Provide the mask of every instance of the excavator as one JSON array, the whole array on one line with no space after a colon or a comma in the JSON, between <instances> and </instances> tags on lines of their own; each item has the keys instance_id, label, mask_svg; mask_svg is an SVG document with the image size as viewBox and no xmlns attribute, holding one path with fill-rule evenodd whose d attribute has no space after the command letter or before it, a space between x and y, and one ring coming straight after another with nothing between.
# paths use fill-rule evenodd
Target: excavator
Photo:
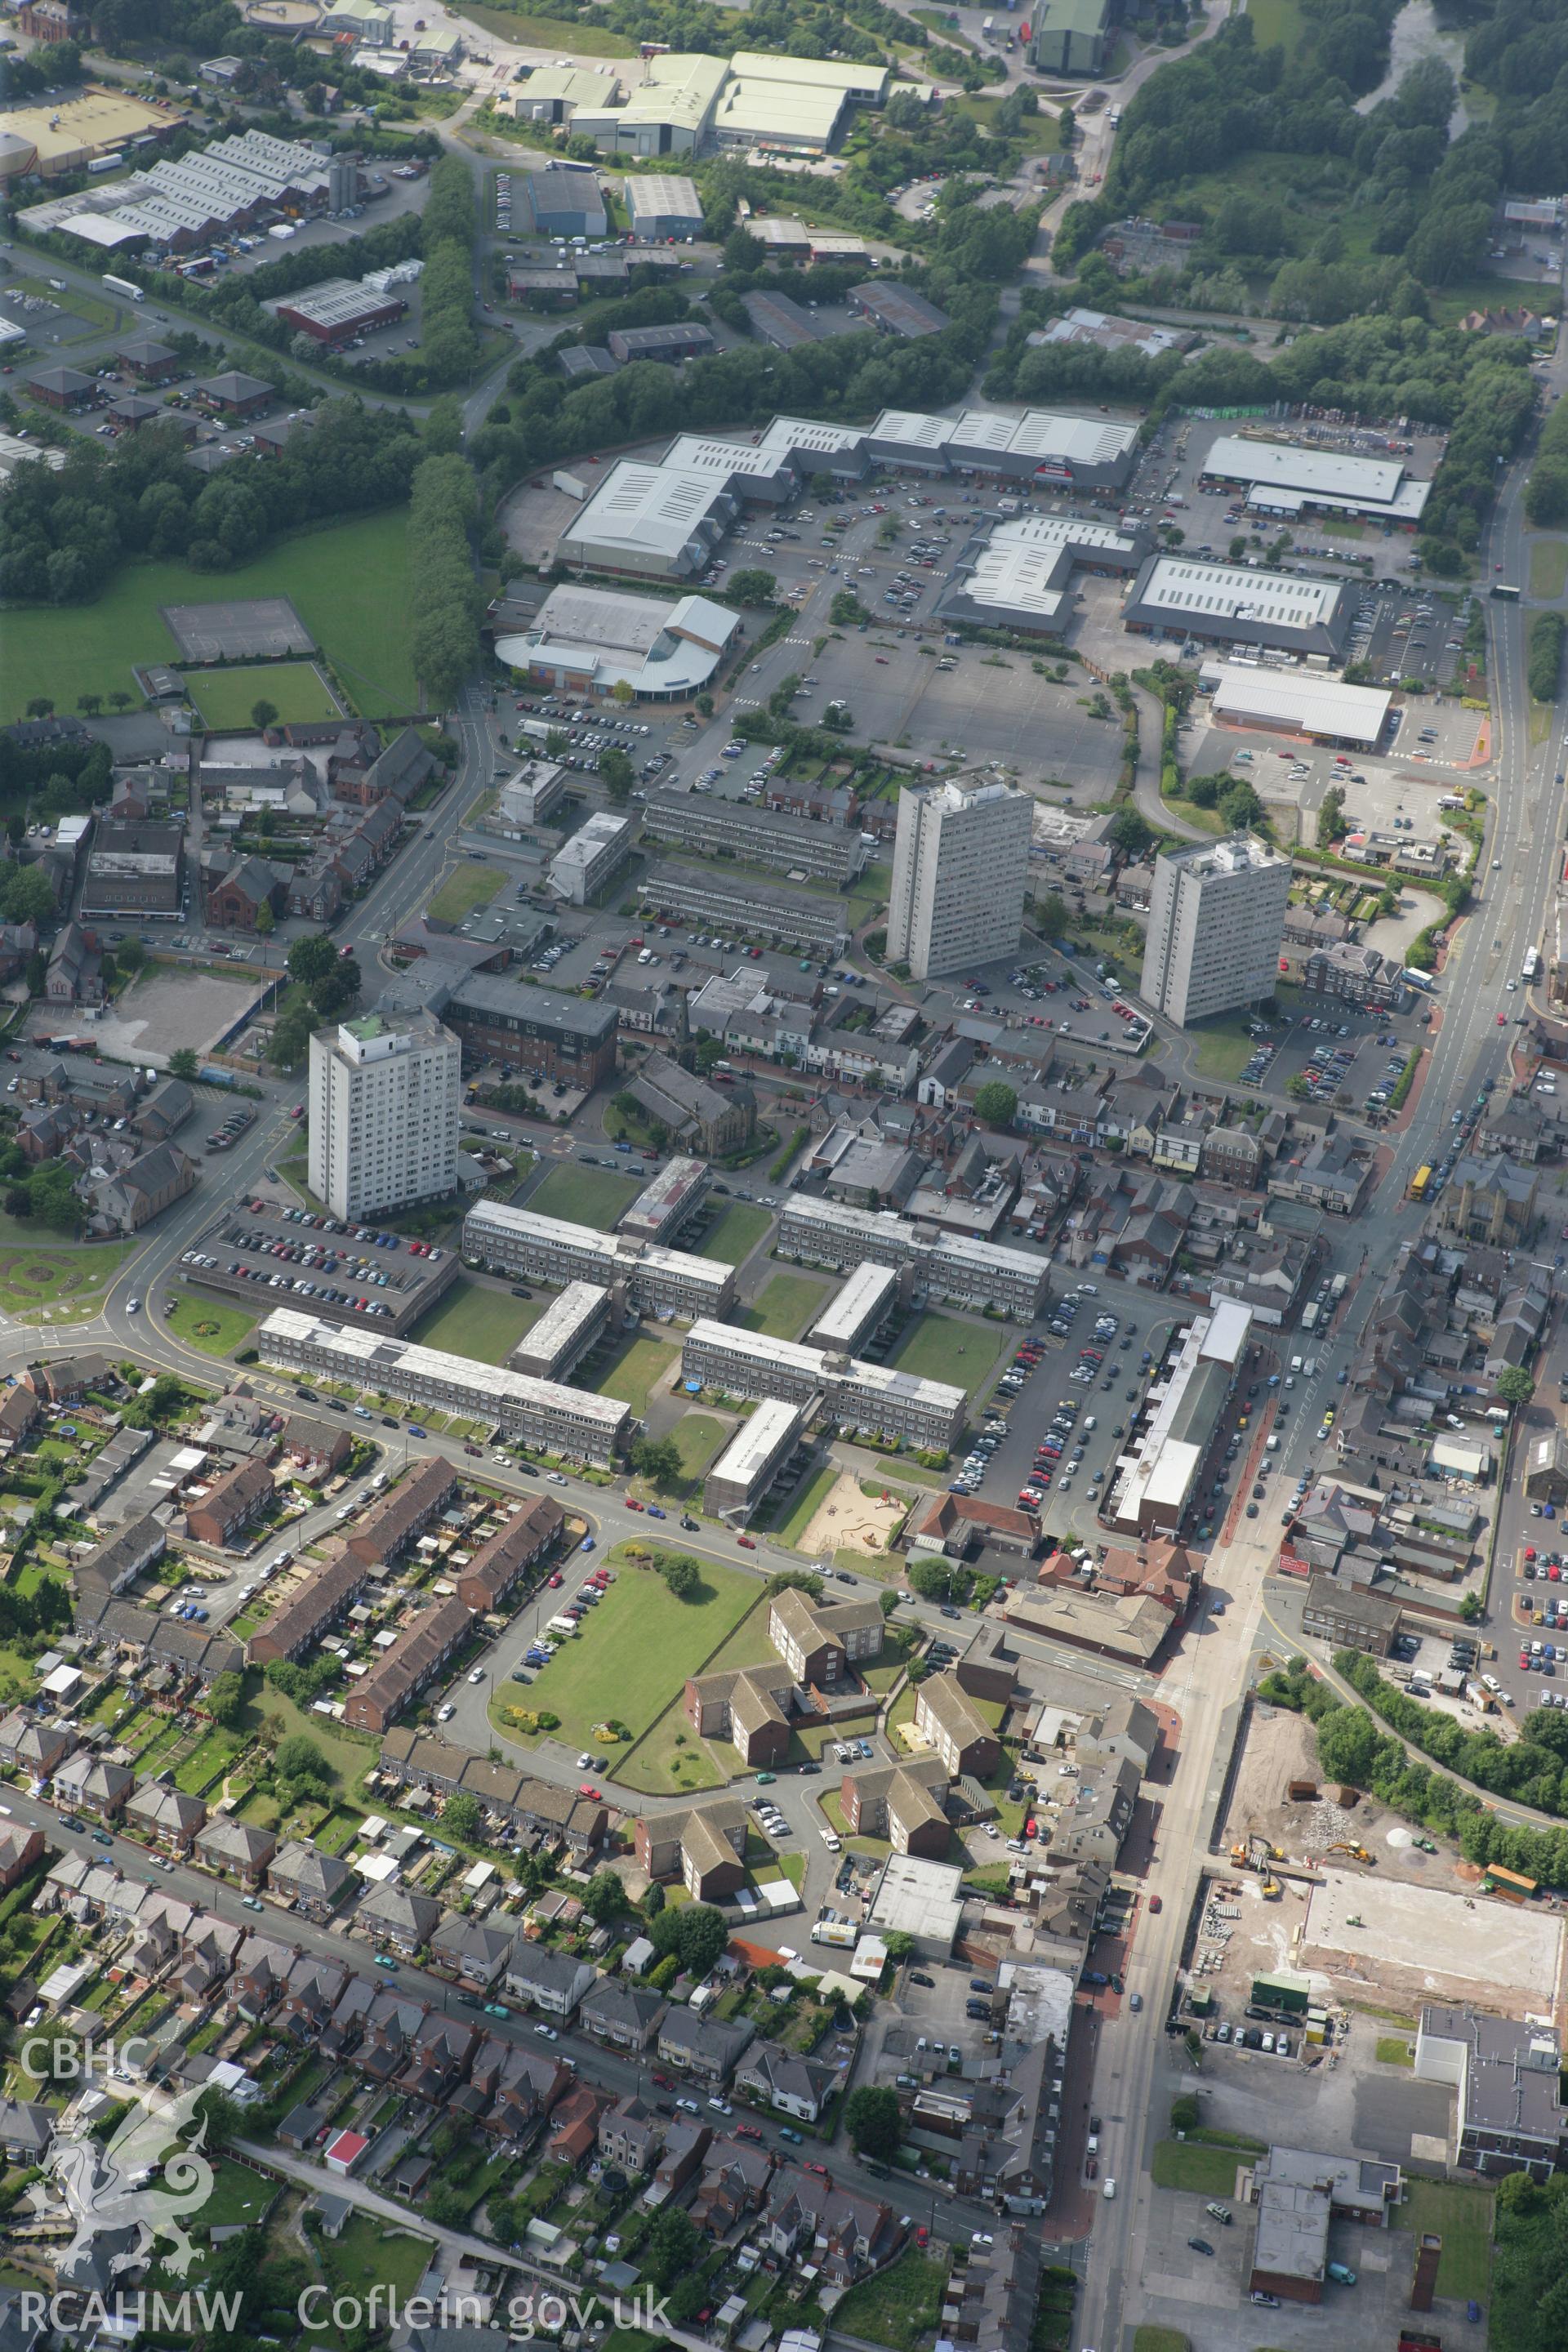
<instances>
[{"instance_id":1,"label":"excavator","mask_svg":"<svg viewBox=\"0 0 1568 2352\"><path fill-rule=\"evenodd\" d=\"M1330 1843L1327 1851L1331 1853L1344 1853L1369 1866L1375 1866L1375 1857L1363 1844L1345 1842Z\"/></svg>"},{"instance_id":2,"label":"excavator","mask_svg":"<svg viewBox=\"0 0 1568 2352\"><path fill-rule=\"evenodd\" d=\"M1258 1872L1268 1877L1268 1865L1272 1862L1285 1860L1283 1851L1258 1833L1251 1833L1245 1843L1234 1843L1229 1851L1230 1860L1234 1867Z\"/></svg>"}]
</instances>

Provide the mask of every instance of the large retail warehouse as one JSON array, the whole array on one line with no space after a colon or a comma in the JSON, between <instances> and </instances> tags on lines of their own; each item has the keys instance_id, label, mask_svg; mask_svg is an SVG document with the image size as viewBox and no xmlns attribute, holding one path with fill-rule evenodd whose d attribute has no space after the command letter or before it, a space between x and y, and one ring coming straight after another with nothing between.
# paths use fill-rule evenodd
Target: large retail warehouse
<instances>
[{"instance_id":1,"label":"large retail warehouse","mask_svg":"<svg viewBox=\"0 0 1568 2352\"><path fill-rule=\"evenodd\" d=\"M1123 626L1133 633L1284 652L1338 663L1348 640L1357 590L1341 582L1163 553L1148 559L1122 609Z\"/></svg>"},{"instance_id":2,"label":"large retail warehouse","mask_svg":"<svg viewBox=\"0 0 1568 2352\"><path fill-rule=\"evenodd\" d=\"M1323 674L1240 664L1218 664L1200 668L1199 692L1212 691L1211 712L1215 722L1300 736L1313 741L1342 748L1372 751L1381 742L1394 698L1386 691L1345 684Z\"/></svg>"},{"instance_id":3,"label":"large retail warehouse","mask_svg":"<svg viewBox=\"0 0 1568 2352\"><path fill-rule=\"evenodd\" d=\"M1199 475L1201 488L1236 488L1252 512L1287 518L1320 512L1394 523L1409 530L1417 529L1432 484L1413 479L1398 458L1369 458L1238 436L1223 436L1211 446Z\"/></svg>"}]
</instances>

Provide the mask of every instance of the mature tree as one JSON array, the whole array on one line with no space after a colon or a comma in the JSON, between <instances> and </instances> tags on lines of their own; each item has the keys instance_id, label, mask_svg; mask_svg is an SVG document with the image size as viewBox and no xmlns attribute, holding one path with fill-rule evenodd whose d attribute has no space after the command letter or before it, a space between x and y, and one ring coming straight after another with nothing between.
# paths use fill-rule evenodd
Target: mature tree
<instances>
[{"instance_id":1,"label":"mature tree","mask_svg":"<svg viewBox=\"0 0 1568 2352\"><path fill-rule=\"evenodd\" d=\"M362 975L356 958L348 955L339 957L331 971L312 987L311 999L317 1013L323 1021L333 1021L358 997L362 984Z\"/></svg>"},{"instance_id":2,"label":"mature tree","mask_svg":"<svg viewBox=\"0 0 1568 2352\"><path fill-rule=\"evenodd\" d=\"M685 1469L679 1448L673 1435L658 1440L644 1436L634 1441L630 1453L631 1466L637 1474L649 1479L662 1491L668 1491L684 1480Z\"/></svg>"},{"instance_id":3,"label":"mature tree","mask_svg":"<svg viewBox=\"0 0 1568 2352\"><path fill-rule=\"evenodd\" d=\"M332 1777L331 1768L319 1748L304 1734L293 1734L282 1740L275 1752L274 1768L280 1776L290 1780L328 1784Z\"/></svg>"},{"instance_id":4,"label":"mature tree","mask_svg":"<svg viewBox=\"0 0 1568 2352\"><path fill-rule=\"evenodd\" d=\"M186 1046L175 1049L170 1055L168 1067L170 1075L187 1083L195 1081L200 1065L195 1049Z\"/></svg>"},{"instance_id":5,"label":"mature tree","mask_svg":"<svg viewBox=\"0 0 1568 2352\"><path fill-rule=\"evenodd\" d=\"M1173 2103L1170 2113L1171 2128L1175 2133L1184 2134L1197 2127L1200 2121L1201 2110L1196 2097L1189 2093L1178 2096Z\"/></svg>"},{"instance_id":6,"label":"mature tree","mask_svg":"<svg viewBox=\"0 0 1568 2352\"><path fill-rule=\"evenodd\" d=\"M1135 808L1125 806L1116 812L1108 828L1107 839L1129 859L1142 858L1152 845L1154 835Z\"/></svg>"},{"instance_id":7,"label":"mature tree","mask_svg":"<svg viewBox=\"0 0 1568 2352\"><path fill-rule=\"evenodd\" d=\"M86 691L78 696L78 708L85 715L89 717L96 716L101 709L103 698L95 692Z\"/></svg>"},{"instance_id":8,"label":"mature tree","mask_svg":"<svg viewBox=\"0 0 1568 2352\"><path fill-rule=\"evenodd\" d=\"M328 935L319 932L302 936L292 942L288 950L287 969L291 979L309 988L331 971L338 961L337 951Z\"/></svg>"},{"instance_id":9,"label":"mature tree","mask_svg":"<svg viewBox=\"0 0 1568 2352\"><path fill-rule=\"evenodd\" d=\"M258 935L265 939L272 935L276 928L276 917L269 902L264 900L258 908L256 925Z\"/></svg>"},{"instance_id":10,"label":"mature tree","mask_svg":"<svg viewBox=\"0 0 1568 2352\"><path fill-rule=\"evenodd\" d=\"M1010 1129L1017 1108L1016 1091L1004 1081L991 1080L978 1088L974 1099L975 1114L987 1125L1005 1133Z\"/></svg>"},{"instance_id":11,"label":"mature tree","mask_svg":"<svg viewBox=\"0 0 1568 2352\"><path fill-rule=\"evenodd\" d=\"M582 1896L583 1906L597 1925L604 1926L620 1916L626 1907L625 1890L618 1875L609 1868L601 1868L595 1874Z\"/></svg>"},{"instance_id":12,"label":"mature tree","mask_svg":"<svg viewBox=\"0 0 1568 2352\"><path fill-rule=\"evenodd\" d=\"M15 923L47 922L57 911L54 887L42 865L12 865L0 884L0 919Z\"/></svg>"},{"instance_id":13,"label":"mature tree","mask_svg":"<svg viewBox=\"0 0 1568 2352\"><path fill-rule=\"evenodd\" d=\"M545 751L548 758L555 761L563 761L568 755L571 749L570 738L566 731L559 728L551 728L547 732L545 741Z\"/></svg>"},{"instance_id":14,"label":"mature tree","mask_svg":"<svg viewBox=\"0 0 1568 2352\"><path fill-rule=\"evenodd\" d=\"M659 1564L659 1571L672 1595L679 1600L693 1597L701 1582L697 1562L683 1555L673 1555L663 1558Z\"/></svg>"},{"instance_id":15,"label":"mature tree","mask_svg":"<svg viewBox=\"0 0 1568 2352\"><path fill-rule=\"evenodd\" d=\"M242 1676L237 1672L226 1672L216 1676L207 1690L204 1701L205 1710L214 1721L222 1727L229 1727L237 1720L243 1705L244 1693Z\"/></svg>"},{"instance_id":16,"label":"mature tree","mask_svg":"<svg viewBox=\"0 0 1568 2352\"><path fill-rule=\"evenodd\" d=\"M1044 940L1054 940L1065 936L1070 922L1070 914L1067 902L1060 893L1052 891L1036 901L1034 927Z\"/></svg>"},{"instance_id":17,"label":"mature tree","mask_svg":"<svg viewBox=\"0 0 1568 2352\"><path fill-rule=\"evenodd\" d=\"M676 1954L684 1971L699 1978L707 1974L725 1949L729 1932L723 1913L709 1904L689 1904L676 1909L662 1909L650 1927L650 1937L660 1955Z\"/></svg>"},{"instance_id":18,"label":"mature tree","mask_svg":"<svg viewBox=\"0 0 1568 2352\"><path fill-rule=\"evenodd\" d=\"M743 604L760 605L773 604L776 597L777 579L773 572L763 566L749 566L739 569L731 575L726 584L728 593L734 600Z\"/></svg>"},{"instance_id":19,"label":"mature tree","mask_svg":"<svg viewBox=\"0 0 1568 2352\"><path fill-rule=\"evenodd\" d=\"M635 773L630 758L623 749L613 746L599 753L599 775L612 800L619 803L627 800L635 782Z\"/></svg>"},{"instance_id":20,"label":"mature tree","mask_svg":"<svg viewBox=\"0 0 1568 2352\"><path fill-rule=\"evenodd\" d=\"M481 1841L483 1829L482 1814L478 1800L468 1791L458 1791L446 1801L441 1817L443 1828L452 1836L461 1842L470 1843Z\"/></svg>"},{"instance_id":21,"label":"mature tree","mask_svg":"<svg viewBox=\"0 0 1568 2352\"><path fill-rule=\"evenodd\" d=\"M81 1205L73 1189L73 1171L68 1163L58 1160L44 1163L34 1171L26 1185L32 1216L61 1230L71 1230L78 1224Z\"/></svg>"},{"instance_id":22,"label":"mature tree","mask_svg":"<svg viewBox=\"0 0 1568 2352\"><path fill-rule=\"evenodd\" d=\"M143 969L147 961L147 951L141 940L132 935L123 940L117 951L120 969L126 975L132 976Z\"/></svg>"},{"instance_id":23,"label":"mature tree","mask_svg":"<svg viewBox=\"0 0 1568 2352\"><path fill-rule=\"evenodd\" d=\"M657 2288L669 2289L692 2267L700 2249L699 2234L689 2214L680 2206L670 2205L660 2212L644 2242L641 2265Z\"/></svg>"},{"instance_id":24,"label":"mature tree","mask_svg":"<svg viewBox=\"0 0 1568 2352\"><path fill-rule=\"evenodd\" d=\"M1497 1379L1496 1390L1502 1402L1513 1407L1521 1407L1529 1403L1534 1392L1534 1380L1523 1366L1511 1366L1505 1369Z\"/></svg>"},{"instance_id":25,"label":"mature tree","mask_svg":"<svg viewBox=\"0 0 1568 2352\"><path fill-rule=\"evenodd\" d=\"M277 706L266 698L258 698L251 707L250 715L252 723L258 730L264 731L272 726L278 719L279 713Z\"/></svg>"},{"instance_id":26,"label":"mature tree","mask_svg":"<svg viewBox=\"0 0 1568 2352\"><path fill-rule=\"evenodd\" d=\"M900 2116L896 2092L890 2087L864 2084L850 2094L844 2109L844 2124L853 2145L860 2154L887 2162L896 2155L901 2138Z\"/></svg>"},{"instance_id":27,"label":"mature tree","mask_svg":"<svg viewBox=\"0 0 1568 2352\"><path fill-rule=\"evenodd\" d=\"M963 1598L967 1591L969 1580L967 1570L952 1563L934 1558L910 1561L905 1570L910 1586L923 1598L945 1601Z\"/></svg>"}]
</instances>

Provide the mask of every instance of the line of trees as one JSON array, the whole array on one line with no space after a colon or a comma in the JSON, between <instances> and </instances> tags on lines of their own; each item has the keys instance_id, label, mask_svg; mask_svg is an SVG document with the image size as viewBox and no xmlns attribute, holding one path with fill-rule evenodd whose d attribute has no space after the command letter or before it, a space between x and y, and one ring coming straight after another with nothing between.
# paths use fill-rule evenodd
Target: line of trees
<instances>
[{"instance_id":1,"label":"line of trees","mask_svg":"<svg viewBox=\"0 0 1568 2352\"><path fill-rule=\"evenodd\" d=\"M1554 609L1537 613L1530 623L1527 673L1531 695L1538 701L1550 703L1555 699L1560 680L1565 622L1561 612Z\"/></svg>"},{"instance_id":2,"label":"line of trees","mask_svg":"<svg viewBox=\"0 0 1568 2352\"><path fill-rule=\"evenodd\" d=\"M408 530L411 562L412 648L415 670L423 686L427 707L437 710L450 706L465 678L477 668L480 656L479 627L480 597L474 573L470 537L479 507L474 476L466 460L455 451L426 457L413 477Z\"/></svg>"},{"instance_id":3,"label":"line of trees","mask_svg":"<svg viewBox=\"0 0 1568 2352\"><path fill-rule=\"evenodd\" d=\"M480 356L473 319L473 248L477 225L472 179L466 161L451 154L434 163L423 221L424 268L420 284L422 328L421 347L417 358L428 384L448 384L471 372Z\"/></svg>"}]
</instances>

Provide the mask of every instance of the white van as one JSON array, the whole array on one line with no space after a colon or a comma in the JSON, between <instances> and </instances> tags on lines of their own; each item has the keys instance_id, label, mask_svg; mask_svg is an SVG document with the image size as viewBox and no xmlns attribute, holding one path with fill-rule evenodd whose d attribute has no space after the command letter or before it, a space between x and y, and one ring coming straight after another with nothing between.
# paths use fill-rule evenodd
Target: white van
<instances>
[{"instance_id":1,"label":"white van","mask_svg":"<svg viewBox=\"0 0 1568 2352\"><path fill-rule=\"evenodd\" d=\"M1296 1354L1291 1358L1290 1370L1293 1374L1299 1374L1302 1372L1303 1367L1303 1360L1300 1354Z\"/></svg>"},{"instance_id":2,"label":"white van","mask_svg":"<svg viewBox=\"0 0 1568 2352\"><path fill-rule=\"evenodd\" d=\"M1117 2184L1114 2178L1107 2178L1103 2184L1102 2194L1106 2201L1111 2201L1115 2199Z\"/></svg>"},{"instance_id":3,"label":"white van","mask_svg":"<svg viewBox=\"0 0 1568 2352\"><path fill-rule=\"evenodd\" d=\"M1317 1365L1315 1357L1309 1356L1305 1359L1302 1369L1306 1377L1310 1378L1316 1375Z\"/></svg>"}]
</instances>

